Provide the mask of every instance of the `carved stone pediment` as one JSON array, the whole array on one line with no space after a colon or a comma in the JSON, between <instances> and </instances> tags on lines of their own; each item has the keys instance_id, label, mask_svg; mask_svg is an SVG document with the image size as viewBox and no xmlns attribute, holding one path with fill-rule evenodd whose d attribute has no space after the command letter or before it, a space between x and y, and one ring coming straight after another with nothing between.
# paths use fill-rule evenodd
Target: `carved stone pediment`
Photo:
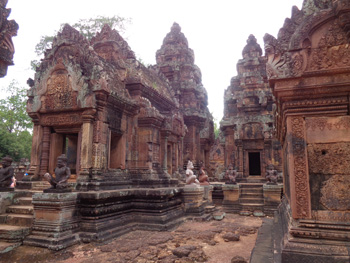
<instances>
[{"instance_id":1,"label":"carved stone pediment","mask_svg":"<svg viewBox=\"0 0 350 263\"><path fill-rule=\"evenodd\" d=\"M10 14L11 10L6 8L7 0L2 0L0 3L0 77L4 77L7 73L8 66L13 65L13 56L15 51L14 46L12 41L12 37L17 35L18 28L19 28L18 24L13 20L6 20Z\"/></svg>"},{"instance_id":2,"label":"carved stone pediment","mask_svg":"<svg viewBox=\"0 0 350 263\"><path fill-rule=\"evenodd\" d=\"M280 30L277 39L269 34L264 35L265 51L267 58L267 74L269 79L277 79L301 76L307 72L334 69L341 69L350 66L350 6L349 1L342 0L338 1L322 0L309 0L304 2L302 11L293 6L292 17L287 19L284 25Z\"/></svg>"},{"instance_id":3,"label":"carved stone pediment","mask_svg":"<svg viewBox=\"0 0 350 263\"><path fill-rule=\"evenodd\" d=\"M78 93L72 89L72 79L65 68L64 68L63 64L59 63L56 67L56 70L51 74L46 83L47 88L44 97L43 105L42 106L42 110L50 111L51 110L61 110L77 108L77 103L76 98Z\"/></svg>"}]
</instances>

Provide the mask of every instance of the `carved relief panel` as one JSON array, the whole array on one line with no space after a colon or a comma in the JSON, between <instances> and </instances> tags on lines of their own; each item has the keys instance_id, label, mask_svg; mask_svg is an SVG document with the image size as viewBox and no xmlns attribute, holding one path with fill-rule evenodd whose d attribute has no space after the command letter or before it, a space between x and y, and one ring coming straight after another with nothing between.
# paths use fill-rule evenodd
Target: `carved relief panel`
<instances>
[{"instance_id":1,"label":"carved relief panel","mask_svg":"<svg viewBox=\"0 0 350 263\"><path fill-rule=\"evenodd\" d=\"M293 117L288 120L291 131L288 137L290 138L289 156L287 158L291 158L289 166L291 194L292 202L294 209L292 209L294 218L309 218L311 214L310 196L309 181L309 175L307 158L305 129L304 118L300 117Z\"/></svg>"},{"instance_id":2,"label":"carved relief panel","mask_svg":"<svg viewBox=\"0 0 350 263\"><path fill-rule=\"evenodd\" d=\"M350 197L350 116L342 116L340 117L329 117L307 118L306 121L308 143L308 156L310 179L310 185L312 197L312 210L319 210L344 211L350 209L350 205L349 201Z\"/></svg>"},{"instance_id":3,"label":"carved relief panel","mask_svg":"<svg viewBox=\"0 0 350 263\"><path fill-rule=\"evenodd\" d=\"M346 67L350 66L350 59L349 61L350 53L350 48L349 44L350 42L345 31L345 27L341 26L339 20L334 20L330 26L326 34L322 36L317 45L317 48L313 49L311 56L309 69L314 70L329 69Z\"/></svg>"},{"instance_id":4,"label":"carved relief panel","mask_svg":"<svg viewBox=\"0 0 350 263\"><path fill-rule=\"evenodd\" d=\"M262 134L263 129L262 125L259 123L251 123L247 124L244 124L243 127L243 139L263 139L263 132Z\"/></svg>"},{"instance_id":5,"label":"carved relief panel","mask_svg":"<svg viewBox=\"0 0 350 263\"><path fill-rule=\"evenodd\" d=\"M66 70L60 69L53 72L47 81L47 91L45 97L44 105L44 109L48 110L69 109L77 107L76 99L77 95L75 91L72 90L72 83L71 78L68 74Z\"/></svg>"}]
</instances>

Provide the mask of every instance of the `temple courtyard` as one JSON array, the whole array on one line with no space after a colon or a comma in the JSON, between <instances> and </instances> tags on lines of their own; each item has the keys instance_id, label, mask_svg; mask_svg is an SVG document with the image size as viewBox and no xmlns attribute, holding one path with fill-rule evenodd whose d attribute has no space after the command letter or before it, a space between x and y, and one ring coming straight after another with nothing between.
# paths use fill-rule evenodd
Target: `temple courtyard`
<instances>
[{"instance_id":1,"label":"temple courtyard","mask_svg":"<svg viewBox=\"0 0 350 263\"><path fill-rule=\"evenodd\" d=\"M57 252L42 248L27 246L22 246L15 249L8 253L1 255L0 262L10 262L14 263L29 262L33 262L52 263L56 262L65 263L87 263L108 262L125 263L130 262L151 263L155 262L164 263L184 263L195 262L230 263L232 259L238 260L233 262L240 263L249 262L250 255L255 245L258 231L264 219L267 223L273 218L261 218L250 216L241 216L233 214L228 214L223 220L219 221L187 221L177 228L171 231L164 232L144 231L134 231L115 239L100 243L79 244Z\"/></svg>"},{"instance_id":2,"label":"temple courtyard","mask_svg":"<svg viewBox=\"0 0 350 263\"><path fill-rule=\"evenodd\" d=\"M237 74L231 78L223 95L224 113L218 128L208 107L208 93L202 82L202 71L195 63L195 53L179 23L174 22L155 53L156 64L144 65L126 41L113 26L105 24L89 38L70 24L63 25L35 69L35 75L28 79L26 112L33 124L30 163L22 170L14 164L14 157L3 153L0 170L0 262L129 262L308 263L349 263L350 256L350 0L304 0L302 7L293 6L290 18L286 18L276 38L266 32L263 47L254 35L248 35L241 59L236 62ZM0 1L4 26L0 28L0 77L5 76L9 65L13 64L14 47L11 39L19 28L15 20L7 20L10 10L6 8L7 1Z\"/></svg>"}]
</instances>

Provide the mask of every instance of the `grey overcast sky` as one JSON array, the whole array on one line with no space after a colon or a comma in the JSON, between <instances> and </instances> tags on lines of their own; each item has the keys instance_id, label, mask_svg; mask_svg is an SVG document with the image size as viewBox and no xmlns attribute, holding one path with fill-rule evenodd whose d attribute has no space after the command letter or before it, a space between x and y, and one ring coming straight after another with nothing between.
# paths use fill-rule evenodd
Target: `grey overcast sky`
<instances>
[{"instance_id":1,"label":"grey overcast sky","mask_svg":"<svg viewBox=\"0 0 350 263\"><path fill-rule=\"evenodd\" d=\"M293 4L301 9L303 0L175 0L81 0L62 0L58 1L46 0L9 0L7 7L12 9L10 19L14 19L19 25L18 36L13 38L16 51L14 58L15 66L10 66L6 78L0 79L0 86L5 87L14 79L18 81L20 85L27 88L26 81L29 77L34 78L34 72L30 70L30 61L35 59L34 47L42 35L52 35L59 28L62 23L74 23L81 19L95 17L99 15L104 16L118 15L132 19L132 24L128 26L125 35L131 48L140 59L147 64L155 64L155 53L160 48L164 38L174 22L179 23L189 43L195 54L195 62L200 68L202 72L202 82L208 93L210 110L213 114L216 121L220 121L223 115L223 97L224 91L230 83L230 79L236 75L236 63L242 56L242 51L250 34L254 34L263 49L263 42L262 37L266 33L276 36L279 30L283 25L285 18L290 17Z\"/></svg>"}]
</instances>

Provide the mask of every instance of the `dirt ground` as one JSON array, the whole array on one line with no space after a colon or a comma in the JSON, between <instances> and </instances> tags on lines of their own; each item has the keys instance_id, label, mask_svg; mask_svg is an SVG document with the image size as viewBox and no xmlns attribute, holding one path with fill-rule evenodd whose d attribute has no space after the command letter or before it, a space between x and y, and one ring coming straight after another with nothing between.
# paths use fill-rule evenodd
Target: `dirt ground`
<instances>
[{"instance_id":1,"label":"dirt ground","mask_svg":"<svg viewBox=\"0 0 350 263\"><path fill-rule=\"evenodd\" d=\"M76 245L64 250L56 252L41 248L22 246L4 255L1 255L0 262L13 263L35 263L39 262L46 263L96 263L101 262L130 263L188 263L193 262L230 263L233 256L240 256L244 258L249 262L250 255L255 243L257 236L257 231L262 223L262 219L255 217L246 217L233 214L229 214L221 221L209 221L205 222L187 221L176 229L170 232L135 231L112 240L107 243L93 243Z\"/></svg>"}]
</instances>

